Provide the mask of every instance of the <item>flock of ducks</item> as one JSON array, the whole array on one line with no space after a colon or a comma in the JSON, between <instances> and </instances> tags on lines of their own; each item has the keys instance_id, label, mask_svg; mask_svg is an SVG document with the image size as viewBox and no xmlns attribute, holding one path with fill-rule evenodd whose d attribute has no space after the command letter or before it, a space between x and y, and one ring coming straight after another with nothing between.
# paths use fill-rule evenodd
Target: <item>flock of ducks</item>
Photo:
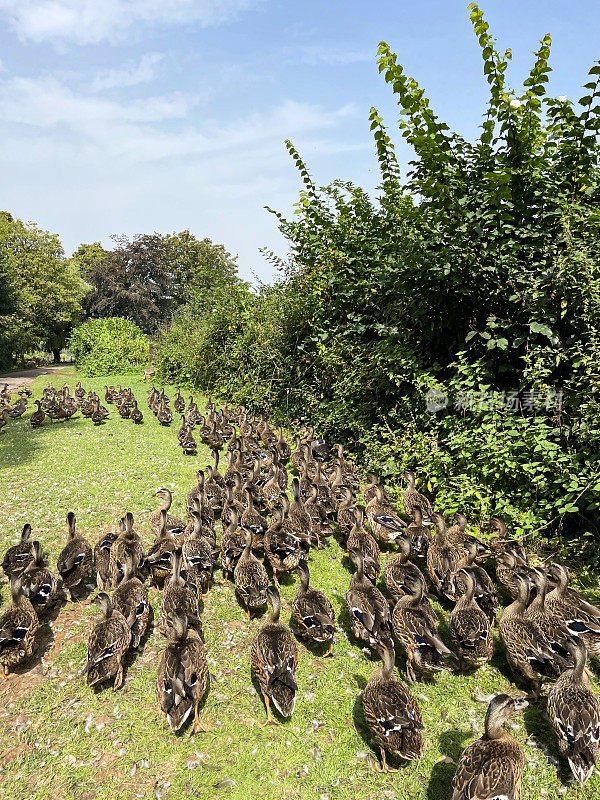
<instances>
[{"instance_id":1,"label":"flock of ducks","mask_svg":"<svg viewBox=\"0 0 600 800\"><path fill-rule=\"evenodd\" d=\"M129 648L139 648L149 621L148 582L162 589L160 631L167 639L159 663L156 687L157 703L172 730L179 730L193 714L191 732L202 731L198 707L208 689L208 667L202 636L202 598L211 590L215 568L220 567L225 581L232 577L237 595L248 617L272 609L251 645L251 665L266 705L266 725L294 713L299 636L312 642L330 658L337 626L333 605L321 590L311 585L310 554L336 533L354 569L345 599L353 633L382 659L362 693L363 714L381 754L381 772L393 771L386 758L419 759L423 752L423 723L420 708L408 685L395 676L395 640L407 654L406 676L410 682L445 670L468 671L490 662L494 651L493 627L497 624L514 677L532 689L526 699L500 694L489 703L483 736L462 752L454 779L452 800L519 799L524 765L524 751L503 724L548 684L547 713L561 751L580 785L588 781L600 754L600 703L591 686L587 658L600 655L600 610L569 586L569 571L563 565L533 566L522 543L511 536L502 518L490 520L491 536L485 541L470 534L465 516L457 513L451 527L417 488L414 474L407 473L403 504L406 519L398 514L376 476L370 473L364 483L340 444L332 448L309 428L300 431L293 449L264 416L225 406L218 411L210 398L203 416L192 399L187 406L178 391L173 406L183 416L179 440L188 453L194 429L214 450L213 464L197 472L197 482L185 496L186 520L172 515L172 493L164 488L155 493L160 503L147 520L155 539L147 550L130 513L93 545L76 532L74 513L67 514L68 540L57 561L57 575L46 565L41 547L26 524L19 543L7 549L1 566L10 582L12 602L0 617L0 666L5 674L32 655L40 616L67 595L76 602L92 570L95 574L100 615L89 636L85 680L92 687L112 680L115 690L123 686L123 659ZM78 385L72 399L68 389L45 391L37 409L53 418L76 398L82 413L103 413L97 396ZM105 401L136 422L137 403L130 389L106 387ZM289 627L281 618L280 579L298 575ZM454 604L448 620L450 641L444 643L428 592ZM173 418L165 392L151 386L147 404L163 425ZM512 599L497 620L498 587ZM219 472L219 449L226 448L227 468ZM293 470L291 501L288 497L289 470ZM495 583L483 565L494 565ZM221 519L222 533L217 542L216 519ZM382 570L382 552L391 551Z\"/></svg>"}]
</instances>

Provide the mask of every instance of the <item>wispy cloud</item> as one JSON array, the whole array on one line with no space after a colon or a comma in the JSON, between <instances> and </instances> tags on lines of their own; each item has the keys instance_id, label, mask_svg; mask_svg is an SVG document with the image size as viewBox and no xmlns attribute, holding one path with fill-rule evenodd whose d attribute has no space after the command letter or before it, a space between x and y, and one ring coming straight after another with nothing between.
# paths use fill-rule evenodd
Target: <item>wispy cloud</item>
<instances>
[{"instance_id":1,"label":"wispy cloud","mask_svg":"<svg viewBox=\"0 0 600 800\"><path fill-rule=\"evenodd\" d=\"M192 22L207 27L221 24L234 18L240 13L258 4L259 0L0 0L0 10L8 19L10 24L20 37L38 42L47 40L59 42L67 41L82 44L93 44L122 37L136 25L166 25Z\"/></svg>"},{"instance_id":2,"label":"wispy cloud","mask_svg":"<svg viewBox=\"0 0 600 800\"><path fill-rule=\"evenodd\" d=\"M311 45L298 47L288 51L288 61L295 63L314 65L322 64L343 66L357 63L370 62L374 62L375 56L373 52L365 50L332 46L320 45Z\"/></svg>"},{"instance_id":3,"label":"wispy cloud","mask_svg":"<svg viewBox=\"0 0 600 800\"><path fill-rule=\"evenodd\" d=\"M111 89L129 87L150 82L156 77L156 66L164 59L164 55L159 53L145 54L138 62L130 62L122 67L104 70L96 74L91 83L90 89L94 92L99 92Z\"/></svg>"}]
</instances>

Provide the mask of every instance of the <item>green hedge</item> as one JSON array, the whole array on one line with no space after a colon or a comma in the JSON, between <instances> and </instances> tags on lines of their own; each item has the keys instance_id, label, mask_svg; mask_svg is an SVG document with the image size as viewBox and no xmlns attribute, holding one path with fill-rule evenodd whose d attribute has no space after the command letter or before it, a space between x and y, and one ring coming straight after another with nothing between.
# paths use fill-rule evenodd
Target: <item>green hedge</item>
<instances>
[{"instance_id":1,"label":"green hedge","mask_svg":"<svg viewBox=\"0 0 600 800\"><path fill-rule=\"evenodd\" d=\"M70 337L69 347L74 356L77 367L85 374L89 376L108 375L112 373L130 374L140 372L148 364L149 352L149 341L141 329L130 320L118 317L91 319L76 328Z\"/></svg>"}]
</instances>

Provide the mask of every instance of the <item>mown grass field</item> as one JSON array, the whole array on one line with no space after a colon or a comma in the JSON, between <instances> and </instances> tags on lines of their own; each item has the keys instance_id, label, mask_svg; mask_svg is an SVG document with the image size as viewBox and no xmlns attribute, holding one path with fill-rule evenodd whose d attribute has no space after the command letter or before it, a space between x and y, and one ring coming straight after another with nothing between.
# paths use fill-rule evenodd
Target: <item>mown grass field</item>
<instances>
[{"instance_id":1,"label":"mown grass field","mask_svg":"<svg viewBox=\"0 0 600 800\"><path fill-rule=\"evenodd\" d=\"M280 726L260 728L266 712L250 675L250 643L262 620L247 621L230 584L222 585L220 571L204 606L204 629L212 682L201 716L208 732L191 737L169 733L156 707L154 687L158 656L165 639L151 632L141 655L129 658L124 688L115 694L109 687L97 692L86 687L78 674L85 662L86 637L98 609L85 603L63 607L54 623L40 632L40 657L0 683L0 797L15 800L76 800L140 798L274 798L322 800L447 800L457 759L463 747L480 734L486 705L476 698L499 691L516 692L498 642L493 664L470 675L443 674L433 683L418 683L412 687L424 714L426 749L423 759L385 777L374 770L376 758L362 714L360 692L377 664L350 634L344 600L351 572L338 541L331 539L326 549L312 554L311 582L328 593L339 616L334 659L325 659L301 644L297 679L299 690L294 716ZM131 509L147 545L151 542L146 519L155 502L151 494L164 485L174 492L174 512L183 515L183 497L194 482L195 470L208 463L208 448L199 447L198 457L185 457L176 443L176 425L162 429L146 407L146 383L128 376L113 376L110 382L131 385L146 417L142 427L120 418L113 406L107 423L97 428L79 414L70 421L32 430L26 417L9 424L0 438L0 552L16 541L24 522L30 522L53 567L64 543L66 511L75 511L78 529L94 543L102 530ZM523 798L600 798L600 776L596 773L585 789L578 789L569 781L543 713L543 701L514 718L514 733L526 750ZM287 621L295 578L283 584L282 618ZM78 374L70 367L52 377L53 385L75 384ZM84 386L103 394L104 379L82 379ZM39 396L48 379L46 375L34 383L34 398ZM150 591L155 616L160 610L160 594ZM6 582L0 587L3 606L9 600ZM403 676L403 658L398 656L398 668ZM435 607L447 617L449 608Z\"/></svg>"}]
</instances>

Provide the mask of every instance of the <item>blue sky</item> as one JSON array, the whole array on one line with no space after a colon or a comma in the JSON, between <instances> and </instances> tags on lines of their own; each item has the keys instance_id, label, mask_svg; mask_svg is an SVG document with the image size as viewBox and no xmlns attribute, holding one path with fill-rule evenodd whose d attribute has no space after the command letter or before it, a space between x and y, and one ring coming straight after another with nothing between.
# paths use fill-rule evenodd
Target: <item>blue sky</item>
<instances>
[{"instance_id":1,"label":"blue sky","mask_svg":"<svg viewBox=\"0 0 600 800\"><path fill-rule=\"evenodd\" d=\"M109 245L111 234L191 229L197 236L208 236L238 254L241 276L269 280L272 270L257 251L263 245L285 255L286 247L264 205L289 213L299 190L299 178L285 150L283 140L290 137L308 163L317 182L323 184L335 178L350 179L370 189L378 182L368 121L369 107L376 105L385 118L403 163L410 157L397 132L397 110L392 92L378 74L374 54L382 38L393 47L406 71L421 82L439 115L454 129L475 137L487 94L479 52L463 0L392 1L285 0L0 0L0 131L1 207L59 234L68 254L80 243L99 240ZM600 55L600 5L595 1L496 0L480 3L501 48L513 48L512 84L522 81L540 37L546 32L553 34L551 93L577 99L589 67Z\"/></svg>"}]
</instances>

